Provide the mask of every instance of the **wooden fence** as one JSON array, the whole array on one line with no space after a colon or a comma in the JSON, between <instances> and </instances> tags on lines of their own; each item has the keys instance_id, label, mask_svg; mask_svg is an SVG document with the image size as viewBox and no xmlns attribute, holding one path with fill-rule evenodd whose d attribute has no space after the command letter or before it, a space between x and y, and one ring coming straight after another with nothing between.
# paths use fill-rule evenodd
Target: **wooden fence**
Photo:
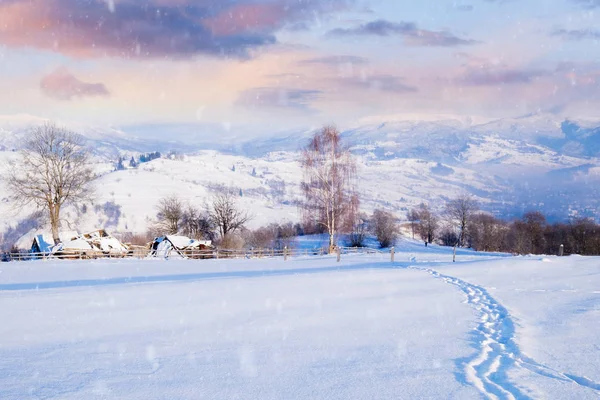
<instances>
[{"instance_id":1,"label":"wooden fence","mask_svg":"<svg viewBox=\"0 0 600 400\"><path fill-rule=\"evenodd\" d=\"M0 261L11 262L55 259L64 260L107 259L142 259L151 257L166 258L207 259L271 258L280 257L286 258L294 257L323 256L327 254L327 248L304 249L288 248L280 249L241 249L237 250L227 249L197 250L180 250L172 249L167 257L161 254L156 254L142 246L132 246L127 253L106 252L91 250L75 250L59 252L54 254L25 252L8 252L0 254ZM390 252L364 247L339 247L336 252L338 259L344 254L390 254Z\"/></svg>"}]
</instances>

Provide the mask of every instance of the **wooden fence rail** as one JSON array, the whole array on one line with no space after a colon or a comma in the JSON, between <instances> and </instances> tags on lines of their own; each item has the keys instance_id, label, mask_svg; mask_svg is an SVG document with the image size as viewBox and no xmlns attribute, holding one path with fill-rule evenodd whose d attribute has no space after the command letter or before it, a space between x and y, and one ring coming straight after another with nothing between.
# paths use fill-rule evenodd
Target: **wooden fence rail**
<instances>
[{"instance_id":1,"label":"wooden fence rail","mask_svg":"<svg viewBox=\"0 0 600 400\"><path fill-rule=\"evenodd\" d=\"M48 253L18 252L12 252L0 253L0 261L9 262L16 262L53 259L70 260L97 259L142 259L151 257L164 258L175 258L179 257L189 259L224 259L255 258L270 258L281 257L285 259L292 257L325 256L327 252L325 248L303 249L290 248L278 249L273 248L263 249L225 249L203 250L172 250L167 257L137 245L125 253L94 251L95 250L65 251L52 254ZM390 253L371 248L339 247L339 255L354 254L387 254Z\"/></svg>"}]
</instances>

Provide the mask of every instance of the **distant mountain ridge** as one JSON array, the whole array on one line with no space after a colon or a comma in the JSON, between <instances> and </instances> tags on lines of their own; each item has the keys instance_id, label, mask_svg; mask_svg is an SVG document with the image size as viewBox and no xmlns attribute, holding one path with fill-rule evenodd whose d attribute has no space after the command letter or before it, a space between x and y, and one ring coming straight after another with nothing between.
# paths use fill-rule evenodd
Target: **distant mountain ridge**
<instances>
[{"instance_id":1,"label":"distant mountain ridge","mask_svg":"<svg viewBox=\"0 0 600 400\"><path fill-rule=\"evenodd\" d=\"M516 118L500 119L473 124L469 119L444 117L439 120L400 120L382 121L341 128L344 136L350 145L360 151L361 146L379 145L389 153L383 156L410 157L428 152L431 159L442 158L448 162L467 147L469 142L492 136L519 141L526 145L540 145L563 155L582 157L600 157L600 119L593 121L559 118L549 114L535 114ZM126 151L146 152L151 150L193 152L199 150L214 150L241 155L260 157L275 151L296 151L304 145L315 130L306 129L284 132L276 132L260 137L245 137L244 132L238 132L237 138L225 142L219 135L206 134L201 140L198 133L191 135L192 140L174 140L169 131L169 125L164 124L164 134L161 139L144 137L143 131L136 129L135 134L128 133L126 129L93 127L75 123L66 123L67 127L82 134L92 142L99 153L105 152L112 157L116 151ZM44 119L26 115L0 117L0 144L7 149L19 148L30 127L44 123Z\"/></svg>"},{"instance_id":2,"label":"distant mountain ridge","mask_svg":"<svg viewBox=\"0 0 600 400\"><path fill-rule=\"evenodd\" d=\"M463 190L470 192L479 199L484 209L503 217L518 216L528 209L539 209L558 219L583 215L599 217L600 201L600 122L557 118L553 115L537 114L518 118L489 120L443 117L439 119L416 120L389 118L381 121L371 120L342 129L342 134L358 159L361 183L364 187L363 202L367 208L384 207L402 214L409 208L425 200L441 210L444 201ZM188 197L206 196L218 184L243 188L244 197L262 213L281 212L295 214L293 202L300 176L298 154L315 130L304 129L255 138L237 134L238 139L224 141L217 135L208 135L198 142L173 141L166 125L164 139L146 139L141 130L132 135L121 129L89 127L78 124L66 125L85 136L107 175L102 178L104 187L112 188L103 201L115 202L115 207L130 203L135 193L144 191L133 177L139 174L144 176L144 185L165 184L167 179L180 183L168 186ZM18 149L25 139L31 125L43 123L42 119L26 116L16 118L0 117L0 150ZM171 161L154 160L139 171L111 172L119 156L129 157L158 150L164 155L173 150L183 156L177 160L176 168L180 175L170 175ZM119 227L144 226L153 211L153 203L144 208L143 216L134 202L126 208L127 219ZM145 201L155 202L162 189L148 192ZM259 179L249 175L255 165L262 167ZM236 173L226 171L237 164ZM278 188L285 182L284 195Z\"/></svg>"}]
</instances>

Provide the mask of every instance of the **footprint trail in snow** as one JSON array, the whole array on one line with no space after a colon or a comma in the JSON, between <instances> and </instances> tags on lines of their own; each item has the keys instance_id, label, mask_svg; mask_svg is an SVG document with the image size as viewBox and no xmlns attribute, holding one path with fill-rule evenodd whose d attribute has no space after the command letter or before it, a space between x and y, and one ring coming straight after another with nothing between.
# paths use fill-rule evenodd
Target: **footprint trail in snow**
<instances>
[{"instance_id":1,"label":"footprint trail in snow","mask_svg":"<svg viewBox=\"0 0 600 400\"><path fill-rule=\"evenodd\" d=\"M460 289L467 296L467 302L480 314L480 320L474 334L478 349L477 353L464 362L464 374L467 381L475 387L486 397L490 399L529 399L533 397L530 391L511 382L507 375L508 371L513 368L523 368L542 376L560 381L573 383L600 393L600 384L587 378L557 371L539 363L522 353L515 340L515 325L507 309L494 299L484 288L469 283L458 278L442 274L431 268L421 268L413 266L408 268L424 271L439 279Z\"/></svg>"}]
</instances>

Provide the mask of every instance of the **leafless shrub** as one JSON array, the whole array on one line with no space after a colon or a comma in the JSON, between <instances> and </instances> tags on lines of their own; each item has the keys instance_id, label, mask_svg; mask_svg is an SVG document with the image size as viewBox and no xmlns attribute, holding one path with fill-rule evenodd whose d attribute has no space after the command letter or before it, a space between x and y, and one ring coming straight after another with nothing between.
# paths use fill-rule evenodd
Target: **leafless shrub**
<instances>
[{"instance_id":1,"label":"leafless shrub","mask_svg":"<svg viewBox=\"0 0 600 400\"><path fill-rule=\"evenodd\" d=\"M373 213L371 220L373 232L379 243L381 248L386 248L392 246L397 238L398 234L398 227L395 216L390 212L379 209L376 209Z\"/></svg>"},{"instance_id":2,"label":"leafless shrub","mask_svg":"<svg viewBox=\"0 0 600 400\"><path fill-rule=\"evenodd\" d=\"M262 227L255 230L243 230L241 233L247 247L252 248L271 248L276 238L276 231L270 226Z\"/></svg>"},{"instance_id":3,"label":"leafless shrub","mask_svg":"<svg viewBox=\"0 0 600 400\"><path fill-rule=\"evenodd\" d=\"M358 213L354 219L354 222L349 233L348 232L347 240L349 247L363 247L366 239L368 235L370 227L370 223L369 216L364 213Z\"/></svg>"},{"instance_id":4,"label":"leafless shrub","mask_svg":"<svg viewBox=\"0 0 600 400\"><path fill-rule=\"evenodd\" d=\"M229 250L236 250L243 249L245 245L243 238L239 235L234 233L229 233L219 238L218 243L217 242L219 248Z\"/></svg>"},{"instance_id":5,"label":"leafless shrub","mask_svg":"<svg viewBox=\"0 0 600 400\"><path fill-rule=\"evenodd\" d=\"M289 222L282 225L275 223L253 230L243 230L241 235L245 242L247 248L269 248L282 249L286 247L291 248L294 246L296 234L296 228L293 223Z\"/></svg>"},{"instance_id":6,"label":"leafless shrub","mask_svg":"<svg viewBox=\"0 0 600 400\"><path fill-rule=\"evenodd\" d=\"M458 242L458 236L454 230L455 229L450 229L446 227L441 232L439 236L439 239L443 246L451 246L451 247L455 246Z\"/></svg>"}]
</instances>

